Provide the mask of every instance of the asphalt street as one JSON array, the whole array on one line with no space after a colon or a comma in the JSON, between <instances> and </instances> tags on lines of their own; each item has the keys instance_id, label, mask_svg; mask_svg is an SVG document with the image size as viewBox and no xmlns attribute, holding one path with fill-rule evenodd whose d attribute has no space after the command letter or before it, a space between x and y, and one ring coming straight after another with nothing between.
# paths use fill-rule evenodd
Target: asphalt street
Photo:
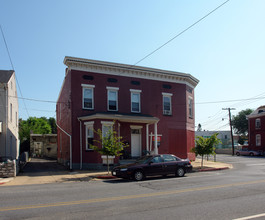
<instances>
[{"instance_id":1,"label":"asphalt street","mask_svg":"<svg viewBox=\"0 0 265 220\"><path fill-rule=\"evenodd\" d=\"M1 201L0 206L0 219L218 219L265 219L265 157L237 157L235 156L217 155L217 161L233 164L233 169L211 172L199 172L187 174L182 178L169 177L165 178L157 177L140 182L117 179L113 180L98 180L86 182L69 182L57 184L27 185L1 187L0 190Z\"/></svg>"}]
</instances>

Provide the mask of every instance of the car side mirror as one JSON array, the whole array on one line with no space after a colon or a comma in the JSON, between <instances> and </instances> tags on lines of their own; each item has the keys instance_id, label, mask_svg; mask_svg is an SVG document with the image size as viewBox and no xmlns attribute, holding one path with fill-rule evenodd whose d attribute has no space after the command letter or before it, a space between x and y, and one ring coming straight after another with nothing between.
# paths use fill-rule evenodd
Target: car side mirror
<instances>
[{"instance_id":1,"label":"car side mirror","mask_svg":"<svg viewBox=\"0 0 265 220\"><path fill-rule=\"evenodd\" d=\"M153 162L154 161L151 161L147 164L151 165Z\"/></svg>"}]
</instances>

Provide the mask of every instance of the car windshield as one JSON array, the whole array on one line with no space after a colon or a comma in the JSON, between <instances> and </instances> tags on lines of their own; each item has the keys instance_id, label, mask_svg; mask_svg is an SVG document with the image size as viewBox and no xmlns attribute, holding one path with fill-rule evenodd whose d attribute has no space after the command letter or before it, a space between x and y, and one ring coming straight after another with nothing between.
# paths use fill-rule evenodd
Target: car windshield
<instances>
[{"instance_id":1,"label":"car windshield","mask_svg":"<svg viewBox=\"0 0 265 220\"><path fill-rule=\"evenodd\" d=\"M136 160L136 163L143 164L141 163L146 163L152 158L154 157L152 156L144 156Z\"/></svg>"}]
</instances>

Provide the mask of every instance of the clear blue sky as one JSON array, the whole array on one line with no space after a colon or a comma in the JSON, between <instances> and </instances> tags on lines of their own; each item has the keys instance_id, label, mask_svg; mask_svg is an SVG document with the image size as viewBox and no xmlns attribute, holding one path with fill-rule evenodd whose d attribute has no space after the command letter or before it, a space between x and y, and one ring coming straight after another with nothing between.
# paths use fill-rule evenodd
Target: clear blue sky
<instances>
[{"instance_id":1,"label":"clear blue sky","mask_svg":"<svg viewBox=\"0 0 265 220\"><path fill-rule=\"evenodd\" d=\"M0 21L14 66L23 97L31 99L56 101L64 78L65 68L63 62L64 56L70 56L129 64L134 64L148 54L172 38L224 2L226 0L136 0L132 1L86 0L47 0L43 1L29 0L0 0ZM204 130L228 130L228 113L221 108L232 107L237 109L231 113L236 115L239 111L249 108L255 109L261 105L265 105L265 56L265 0L231 0L226 4L195 26L137 65L182 72L191 74L201 81L195 89L196 124L201 123ZM25 100L29 115L39 117L55 117L55 103L48 103ZM2 36L0 34L0 69L12 69ZM20 98L20 118L28 119L24 104ZM220 102L221 101L248 99L255 97L264 97L263 99L237 102ZM220 103L205 103L206 102L218 102ZM17 95L21 97L19 90Z\"/></svg>"}]
</instances>

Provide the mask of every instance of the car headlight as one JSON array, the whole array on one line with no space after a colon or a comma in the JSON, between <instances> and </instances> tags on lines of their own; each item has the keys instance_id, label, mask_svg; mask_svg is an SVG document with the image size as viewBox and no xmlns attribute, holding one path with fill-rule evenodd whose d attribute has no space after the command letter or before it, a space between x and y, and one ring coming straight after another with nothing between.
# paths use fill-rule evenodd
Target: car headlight
<instances>
[{"instance_id":1,"label":"car headlight","mask_svg":"<svg viewBox=\"0 0 265 220\"><path fill-rule=\"evenodd\" d=\"M126 169L128 168L123 168L119 170L123 172L128 170Z\"/></svg>"}]
</instances>

